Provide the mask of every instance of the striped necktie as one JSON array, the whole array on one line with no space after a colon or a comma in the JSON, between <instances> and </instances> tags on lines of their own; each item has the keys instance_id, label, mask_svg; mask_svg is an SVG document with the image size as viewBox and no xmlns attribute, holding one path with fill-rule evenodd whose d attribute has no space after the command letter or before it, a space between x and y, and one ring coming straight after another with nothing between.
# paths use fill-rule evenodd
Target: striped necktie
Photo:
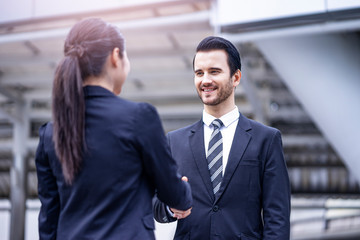
<instances>
[{"instance_id":1,"label":"striped necktie","mask_svg":"<svg viewBox=\"0 0 360 240\"><path fill-rule=\"evenodd\" d=\"M210 172L211 180L213 187L213 191L214 195L217 193L220 188L222 177L222 173L223 167L222 167L223 145L223 141L222 136L220 131L220 127L224 125L220 119L216 119L212 122L212 126L214 127L209 143L208 150L207 154L208 168Z\"/></svg>"}]
</instances>

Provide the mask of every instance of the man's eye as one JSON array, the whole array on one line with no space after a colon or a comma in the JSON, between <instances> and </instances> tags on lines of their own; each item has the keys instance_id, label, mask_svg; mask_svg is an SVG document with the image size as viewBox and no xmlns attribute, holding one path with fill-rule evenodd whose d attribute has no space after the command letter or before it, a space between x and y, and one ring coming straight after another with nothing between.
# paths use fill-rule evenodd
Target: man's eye
<instances>
[{"instance_id":1,"label":"man's eye","mask_svg":"<svg viewBox=\"0 0 360 240\"><path fill-rule=\"evenodd\" d=\"M198 76L202 76L204 74L201 72L196 72L195 75Z\"/></svg>"},{"instance_id":2,"label":"man's eye","mask_svg":"<svg viewBox=\"0 0 360 240\"><path fill-rule=\"evenodd\" d=\"M218 70L215 70L211 71L211 74L218 74L220 72Z\"/></svg>"}]
</instances>

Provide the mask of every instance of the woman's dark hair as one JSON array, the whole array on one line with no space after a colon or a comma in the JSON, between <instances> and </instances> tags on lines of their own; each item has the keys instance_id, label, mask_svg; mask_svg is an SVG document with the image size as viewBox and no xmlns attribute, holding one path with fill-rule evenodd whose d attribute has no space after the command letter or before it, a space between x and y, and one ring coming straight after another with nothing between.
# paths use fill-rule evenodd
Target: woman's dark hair
<instances>
[{"instance_id":1,"label":"woman's dark hair","mask_svg":"<svg viewBox=\"0 0 360 240\"><path fill-rule=\"evenodd\" d=\"M229 41L223 38L214 36L209 36L202 40L198 45L196 49L196 53L200 51L222 50L223 50L227 53L228 59L228 63L230 70L230 75L233 76L234 74L238 69L241 70L241 62L240 55L238 51L234 45ZM194 61L196 56L195 54L193 61L193 67L194 65Z\"/></svg>"},{"instance_id":2,"label":"woman's dark hair","mask_svg":"<svg viewBox=\"0 0 360 240\"><path fill-rule=\"evenodd\" d=\"M86 148L85 139L85 101L83 91L83 80L90 76L101 76L107 58L115 48L119 48L120 56L122 59L125 48L124 39L118 29L100 19L93 18L80 21L72 27L65 41L64 48L64 57L57 67L54 80L52 97L53 131L53 140L55 147L56 154L61 164L64 177L67 184L72 184L76 175L80 171L83 154Z\"/></svg>"}]
</instances>

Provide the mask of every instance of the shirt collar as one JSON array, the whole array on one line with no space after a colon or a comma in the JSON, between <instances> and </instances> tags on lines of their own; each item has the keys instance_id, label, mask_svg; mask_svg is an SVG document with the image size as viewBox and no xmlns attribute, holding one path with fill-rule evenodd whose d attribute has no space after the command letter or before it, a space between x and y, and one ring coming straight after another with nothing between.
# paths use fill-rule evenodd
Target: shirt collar
<instances>
[{"instance_id":1,"label":"shirt collar","mask_svg":"<svg viewBox=\"0 0 360 240\"><path fill-rule=\"evenodd\" d=\"M220 117L220 119L223 123L225 127L229 127L228 126L239 118L240 114L237 106L235 106L235 108L231 111L224 115ZM204 124L210 127L213 120L216 119L215 117L209 114L204 110L203 111L203 115L202 117Z\"/></svg>"}]
</instances>

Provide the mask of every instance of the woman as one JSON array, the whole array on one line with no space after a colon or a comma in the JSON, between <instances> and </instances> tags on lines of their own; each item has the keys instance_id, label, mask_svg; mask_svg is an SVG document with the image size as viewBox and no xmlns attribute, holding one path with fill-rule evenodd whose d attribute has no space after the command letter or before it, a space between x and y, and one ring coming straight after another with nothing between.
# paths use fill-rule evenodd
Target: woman
<instances>
[{"instance_id":1,"label":"woman","mask_svg":"<svg viewBox=\"0 0 360 240\"><path fill-rule=\"evenodd\" d=\"M117 28L99 19L87 19L76 24L71 30L66 39L64 49L64 57L57 67L53 88L53 121L40 128L40 140L36 155L39 197L42 205L39 216L39 239L154 239L154 225L151 202L156 189L159 198L170 206L179 209L185 210L191 207L192 201L189 186L181 180L177 172L177 167L170 155L159 117L154 107L145 103L135 103L117 97L128 74L130 67L124 45L124 40Z\"/></svg>"}]
</instances>

